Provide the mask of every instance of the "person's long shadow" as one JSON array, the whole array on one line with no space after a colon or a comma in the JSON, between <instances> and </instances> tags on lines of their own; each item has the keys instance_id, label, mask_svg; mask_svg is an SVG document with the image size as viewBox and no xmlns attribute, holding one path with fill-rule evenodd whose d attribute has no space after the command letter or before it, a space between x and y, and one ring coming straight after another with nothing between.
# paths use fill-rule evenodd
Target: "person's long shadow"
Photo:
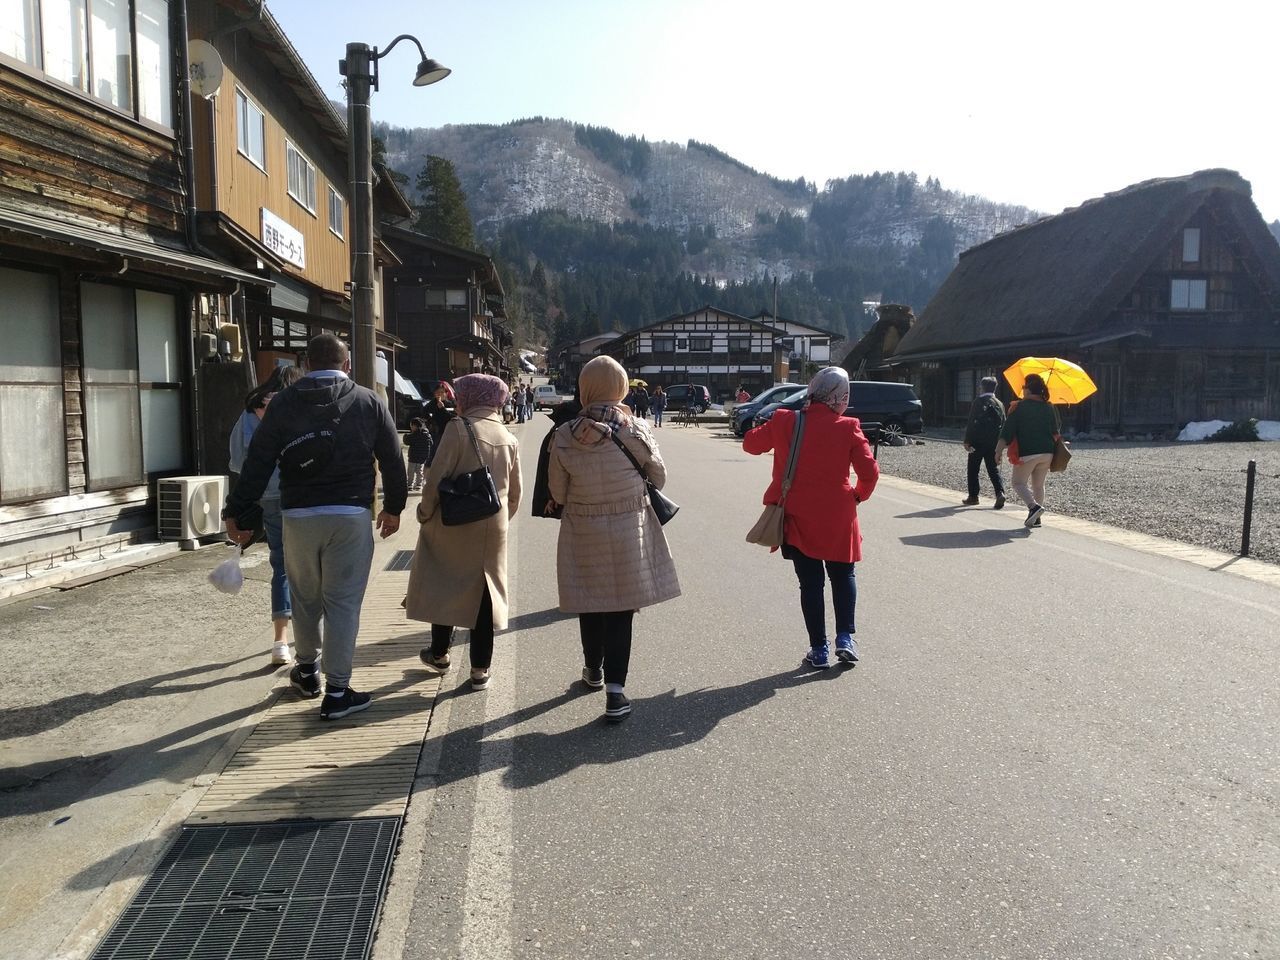
<instances>
[{"instance_id":1,"label":"person's long shadow","mask_svg":"<svg viewBox=\"0 0 1280 960\"><path fill-rule=\"evenodd\" d=\"M897 515L896 514L895 519L936 519L950 517L967 508L961 505L956 505L936 508Z\"/></svg>"},{"instance_id":2,"label":"person's long shadow","mask_svg":"<svg viewBox=\"0 0 1280 960\"><path fill-rule=\"evenodd\" d=\"M582 726L550 735L539 731L517 734L512 740L514 764L502 771L504 785L517 789L536 786L563 776L584 765L621 762L658 752L683 748L708 736L724 719L760 705L781 691L817 682L836 680L848 671L838 668L821 672L798 668L729 687L700 689L683 694L671 692L634 700L634 716L616 727L597 717ZM442 745L442 758L453 758L443 765L436 782L440 786L499 768L481 764L481 744L502 731L538 717L586 695L576 687L556 697L515 711L504 717L449 732Z\"/></svg>"},{"instance_id":3,"label":"person's long shadow","mask_svg":"<svg viewBox=\"0 0 1280 960\"><path fill-rule=\"evenodd\" d=\"M1025 539L1031 535L1031 531L1023 527L1015 528L992 528L962 531L952 531L900 537L900 542L907 546L935 549L952 549L983 548L1004 545L1017 540Z\"/></svg>"}]
</instances>

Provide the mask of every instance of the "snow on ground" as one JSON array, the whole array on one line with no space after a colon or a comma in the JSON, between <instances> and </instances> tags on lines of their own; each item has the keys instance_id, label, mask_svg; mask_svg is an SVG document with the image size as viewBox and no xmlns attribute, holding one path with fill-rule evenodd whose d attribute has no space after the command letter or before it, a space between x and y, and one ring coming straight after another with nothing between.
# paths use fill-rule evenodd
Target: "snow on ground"
<instances>
[{"instance_id":1,"label":"snow on ground","mask_svg":"<svg viewBox=\"0 0 1280 960\"><path fill-rule=\"evenodd\" d=\"M1221 420L1211 420L1212 421L1191 422L1180 432L1176 439L1180 441L1202 441L1212 436L1224 428L1231 425L1229 421ZM1280 421L1264 421L1256 422L1259 439L1272 441L1280 440Z\"/></svg>"}]
</instances>

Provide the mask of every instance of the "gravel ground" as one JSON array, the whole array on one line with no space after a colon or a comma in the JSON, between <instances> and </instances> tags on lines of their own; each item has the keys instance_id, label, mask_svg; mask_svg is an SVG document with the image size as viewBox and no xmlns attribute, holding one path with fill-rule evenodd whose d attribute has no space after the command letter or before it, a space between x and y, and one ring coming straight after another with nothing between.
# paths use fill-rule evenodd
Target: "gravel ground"
<instances>
[{"instance_id":1,"label":"gravel ground","mask_svg":"<svg viewBox=\"0 0 1280 960\"><path fill-rule=\"evenodd\" d=\"M1073 458L1066 474L1051 474L1047 483L1046 525L1055 512L1233 553L1240 551L1248 460L1256 460L1257 469L1250 555L1257 559L1280 564L1280 443L1145 443L1080 441L1072 444ZM958 441L959 434L933 430L922 445L880 448L879 466L885 473L966 493L965 454ZM981 474L982 504L991 504L990 486L984 469ZM1010 508L1022 510L1012 492ZM1008 486L1009 468L1007 461L1002 469Z\"/></svg>"}]
</instances>

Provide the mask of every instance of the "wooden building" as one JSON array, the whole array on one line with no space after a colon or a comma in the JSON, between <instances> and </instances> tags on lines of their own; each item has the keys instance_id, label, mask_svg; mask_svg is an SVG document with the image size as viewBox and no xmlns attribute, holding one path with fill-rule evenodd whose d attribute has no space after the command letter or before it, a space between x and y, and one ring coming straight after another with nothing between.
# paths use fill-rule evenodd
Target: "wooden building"
<instances>
[{"instance_id":1,"label":"wooden building","mask_svg":"<svg viewBox=\"0 0 1280 960\"><path fill-rule=\"evenodd\" d=\"M842 337L828 330L807 325L763 311L751 318L782 332L781 344L787 352L791 380L806 379L819 368L832 364L833 351L843 343Z\"/></svg>"},{"instance_id":2,"label":"wooden building","mask_svg":"<svg viewBox=\"0 0 1280 960\"><path fill-rule=\"evenodd\" d=\"M621 336L617 331L612 331L553 346L548 352L548 374L564 393L573 393L577 388L578 380L582 367L593 358L607 351L607 345Z\"/></svg>"},{"instance_id":3,"label":"wooden building","mask_svg":"<svg viewBox=\"0 0 1280 960\"><path fill-rule=\"evenodd\" d=\"M1082 364L1098 385L1098 393L1068 414L1076 429L1114 433L1174 433L1191 420L1280 419L1280 248L1252 201L1250 184L1233 171L1219 169L1140 183L1014 230L968 250L887 362L897 371L908 371L923 401L928 422L957 422L966 415L980 376L1001 371L1020 355L1062 356Z\"/></svg>"},{"instance_id":4,"label":"wooden building","mask_svg":"<svg viewBox=\"0 0 1280 960\"><path fill-rule=\"evenodd\" d=\"M688 313L676 315L624 334L609 342L600 350L620 361L631 376L644 379L652 386L691 383L707 386L716 401L730 398L740 384L753 394L777 382L787 380L790 369L788 359L794 348L786 331L769 324L706 305Z\"/></svg>"},{"instance_id":5,"label":"wooden building","mask_svg":"<svg viewBox=\"0 0 1280 960\"><path fill-rule=\"evenodd\" d=\"M208 313L219 296L259 280L249 272L222 263L196 246L188 210L191 170L183 161L182 132L187 113L180 79L189 75L179 18L184 5L150 0L79 6L82 15L39 18L36 3L9 4L0 37L0 353L0 567L25 556L133 535L154 526L154 481L161 476L197 472L202 454L194 386L197 334L209 330Z\"/></svg>"},{"instance_id":6,"label":"wooden building","mask_svg":"<svg viewBox=\"0 0 1280 960\"><path fill-rule=\"evenodd\" d=\"M383 235L398 263L385 268L384 307L388 332L398 338L404 348L396 360L399 374L412 381L437 381L475 372L487 372L510 378L513 374L504 351L512 345L512 336L505 326L504 291L493 260L479 251L458 247L402 227L386 227Z\"/></svg>"}]
</instances>

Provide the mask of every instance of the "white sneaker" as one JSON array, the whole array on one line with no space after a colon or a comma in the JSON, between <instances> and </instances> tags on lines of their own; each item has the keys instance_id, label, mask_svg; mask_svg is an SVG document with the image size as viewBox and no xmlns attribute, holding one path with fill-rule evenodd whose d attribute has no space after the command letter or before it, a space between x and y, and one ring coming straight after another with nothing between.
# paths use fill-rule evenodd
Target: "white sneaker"
<instances>
[{"instance_id":1,"label":"white sneaker","mask_svg":"<svg viewBox=\"0 0 1280 960\"><path fill-rule=\"evenodd\" d=\"M286 665L292 662L294 658L288 642L273 644L271 660L272 665Z\"/></svg>"}]
</instances>

